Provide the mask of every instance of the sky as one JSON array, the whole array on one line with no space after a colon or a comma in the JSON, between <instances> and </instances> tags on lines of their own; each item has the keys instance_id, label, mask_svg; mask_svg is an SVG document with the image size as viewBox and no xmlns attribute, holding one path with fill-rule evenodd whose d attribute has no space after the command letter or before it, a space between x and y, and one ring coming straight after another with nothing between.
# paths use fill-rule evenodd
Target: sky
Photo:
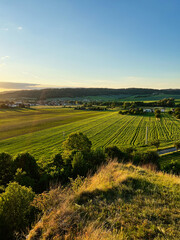
<instances>
[{"instance_id":1,"label":"sky","mask_svg":"<svg viewBox=\"0 0 180 240\"><path fill-rule=\"evenodd\" d=\"M37 89L51 87L96 87L119 88L138 87L164 89L167 88L180 88L180 0L91 0L87 1L83 0L1 0L0 3L0 91L14 90L19 89Z\"/></svg>"}]
</instances>

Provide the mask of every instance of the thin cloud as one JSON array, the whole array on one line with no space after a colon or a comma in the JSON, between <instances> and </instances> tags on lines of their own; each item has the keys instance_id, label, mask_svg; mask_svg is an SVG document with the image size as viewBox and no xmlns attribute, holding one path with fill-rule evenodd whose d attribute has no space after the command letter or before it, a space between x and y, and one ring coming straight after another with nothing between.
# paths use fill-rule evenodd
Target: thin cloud
<instances>
[{"instance_id":1,"label":"thin cloud","mask_svg":"<svg viewBox=\"0 0 180 240\"><path fill-rule=\"evenodd\" d=\"M10 58L9 56L5 56L1 57L1 60L3 61Z\"/></svg>"},{"instance_id":2,"label":"thin cloud","mask_svg":"<svg viewBox=\"0 0 180 240\"><path fill-rule=\"evenodd\" d=\"M20 26L16 28L18 29L16 30L20 31L24 28L21 26Z\"/></svg>"},{"instance_id":3,"label":"thin cloud","mask_svg":"<svg viewBox=\"0 0 180 240\"><path fill-rule=\"evenodd\" d=\"M13 82L15 83L11 82L0 82L0 87L1 89L5 89L9 90L7 89L20 90L18 89L26 90L35 89L38 85L39 84L25 83L17 83Z\"/></svg>"},{"instance_id":4,"label":"thin cloud","mask_svg":"<svg viewBox=\"0 0 180 240\"><path fill-rule=\"evenodd\" d=\"M0 28L1 31L8 31L10 29L6 28Z\"/></svg>"},{"instance_id":5,"label":"thin cloud","mask_svg":"<svg viewBox=\"0 0 180 240\"><path fill-rule=\"evenodd\" d=\"M60 88L60 86L51 85L37 84L29 83L25 83L9 82L0 82L0 89L4 89L2 90L6 91L10 90L8 91L23 90L37 90L47 88ZM62 89L62 86L61 87Z\"/></svg>"}]
</instances>

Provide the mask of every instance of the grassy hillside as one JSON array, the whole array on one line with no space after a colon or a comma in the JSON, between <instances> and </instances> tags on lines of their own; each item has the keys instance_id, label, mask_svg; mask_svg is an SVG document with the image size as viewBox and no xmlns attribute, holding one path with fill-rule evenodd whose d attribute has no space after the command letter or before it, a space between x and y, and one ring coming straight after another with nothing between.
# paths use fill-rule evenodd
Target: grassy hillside
<instances>
[{"instance_id":1,"label":"grassy hillside","mask_svg":"<svg viewBox=\"0 0 180 240\"><path fill-rule=\"evenodd\" d=\"M131 165L118 164L117 162L111 162L106 166L101 168L95 175L84 180L79 178L73 182L70 187L63 189L59 187L52 190L48 193L39 195L34 202L34 205L43 211L43 214L40 221L33 227L28 236L27 240L49 239L58 240L62 239L71 240L109 240L154 239L168 239L166 240L180 239L180 178L166 174L153 172Z\"/></svg>"},{"instance_id":2,"label":"grassy hillside","mask_svg":"<svg viewBox=\"0 0 180 240\"><path fill-rule=\"evenodd\" d=\"M145 149L148 147L142 147L145 145L146 127L148 125L148 142L158 138L161 142L161 147L171 146L176 139L178 139L180 130L180 121L167 114L162 114L161 120L156 120L153 114L146 116L137 116L121 115L116 112L104 112L78 111L69 109L48 110L50 109L42 109L40 110L25 110L25 112L20 111L18 112L10 111L8 116L6 111L1 115L0 136L0 152L4 151L12 154L16 154L23 151L27 151L33 154L35 157L48 158L61 150L61 145L64 140L70 133L80 131L86 134L92 142L93 148L104 147L110 145L115 145L121 148L125 147L134 146L140 149Z\"/></svg>"}]
</instances>

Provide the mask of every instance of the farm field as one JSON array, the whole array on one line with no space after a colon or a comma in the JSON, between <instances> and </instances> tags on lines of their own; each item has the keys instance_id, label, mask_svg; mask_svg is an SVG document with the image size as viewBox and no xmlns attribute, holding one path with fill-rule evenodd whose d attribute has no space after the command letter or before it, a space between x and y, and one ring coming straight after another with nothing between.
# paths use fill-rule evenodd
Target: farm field
<instances>
[{"instance_id":1,"label":"farm field","mask_svg":"<svg viewBox=\"0 0 180 240\"><path fill-rule=\"evenodd\" d=\"M28 133L34 132L45 129L74 122L103 114L103 112L89 112L75 111L71 109L56 107L47 108L35 107L37 108L26 109L4 110L0 110L0 140L6 139L12 137L14 137Z\"/></svg>"},{"instance_id":2,"label":"farm field","mask_svg":"<svg viewBox=\"0 0 180 240\"><path fill-rule=\"evenodd\" d=\"M0 124L1 137L0 146L0 152L4 151L13 155L21 152L28 151L36 157L39 158L50 158L54 154L61 150L61 144L70 133L80 131L86 134L92 142L93 148L104 147L110 145L115 145L121 148L132 146L142 150L142 149L152 148L145 146L146 128L148 125L148 142L158 138L161 142L161 148L171 146L175 140L179 138L180 130L180 121L167 114L162 114L161 120L156 120L153 115L145 116L135 116L121 115L116 112L109 111L105 112L79 111L71 109L62 109L46 109L28 110L18 112L10 111L5 114L1 113ZM11 136L17 132L17 136ZM5 131L5 127L8 129Z\"/></svg>"}]
</instances>

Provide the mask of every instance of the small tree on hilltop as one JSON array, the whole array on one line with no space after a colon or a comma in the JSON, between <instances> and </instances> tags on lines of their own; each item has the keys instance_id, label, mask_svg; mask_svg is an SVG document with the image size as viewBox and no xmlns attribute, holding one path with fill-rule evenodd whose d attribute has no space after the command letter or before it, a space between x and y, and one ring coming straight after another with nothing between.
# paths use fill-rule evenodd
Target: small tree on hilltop
<instances>
[{"instance_id":1,"label":"small tree on hilltop","mask_svg":"<svg viewBox=\"0 0 180 240\"><path fill-rule=\"evenodd\" d=\"M158 139L153 141L152 140L151 145L156 147L157 149L157 151L160 145L160 141Z\"/></svg>"},{"instance_id":2,"label":"small tree on hilltop","mask_svg":"<svg viewBox=\"0 0 180 240\"><path fill-rule=\"evenodd\" d=\"M76 132L78 133L73 133L69 135L67 139L63 142L63 147L64 151L72 152L73 151L77 151L85 153L90 152L92 144L90 140L89 140L87 136L80 132Z\"/></svg>"},{"instance_id":3,"label":"small tree on hilltop","mask_svg":"<svg viewBox=\"0 0 180 240\"><path fill-rule=\"evenodd\" d=\"M180 150L180 141L176 141L174 144L174 146L178 152L179 148Z\"/></svg>"}]
</instances>

